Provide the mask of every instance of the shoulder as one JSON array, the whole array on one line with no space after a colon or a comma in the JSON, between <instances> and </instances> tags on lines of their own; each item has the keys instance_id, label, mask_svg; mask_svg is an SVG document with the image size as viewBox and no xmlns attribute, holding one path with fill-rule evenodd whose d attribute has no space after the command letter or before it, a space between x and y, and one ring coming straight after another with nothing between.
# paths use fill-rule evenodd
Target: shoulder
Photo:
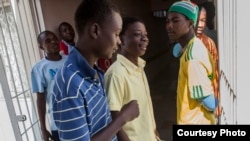
<instances>
[{"instance_id":1,"label":"shoulder","mask_svg":"<svg viewBox=\"0 0 250 141\"><path fill-rule=\"evenodd\" d=\"M109 83L111 81L116 82L114 81L119 81L120 84L124 82L128 77L128 72L127 72L125 67L118 61L115 61L109 68L105 74L105 83Z\"/></svg>"},{"instance_id":2,"label":"shoulder","mask_svg":"<svg viewBox=\"0 0 250 141\"><path fill-rule=\"evenodd\" d=\"M68 55L66 55L62 54L61 57L62 55L62 60L66 60L68 57Z\"/></svg>"},{"instance_id":3,"label":"shoulder","mask_svg":"<svg viewBox=\"0 0 250 141\"><path fill-rule=\"evenodd\" d=\"M119 75L117 74L122 75L123 75L125 71L125 68L123 64L122 66L122 63L118 60L117 60L112 64L111 65L106 72L105 75L115 74Z\"/></svg>"},{"instance_id":4,"label":"shoulder","mask_svg":"<svg viewBox=\"0 0 250 141\"><path fill-rule=\"evenodd\" d=\"M200 57L205 55L208 54L208 51L204 44L200 39L196 38L195 38L192 49L192 55L196 58L200 58Z\"/></svg>"},{"instance_id":5,"label":"shoulder","mask_svg":"<svg viewBox=\"0 0 250 141\"><path fill-rule=\"evenodd\" d=\"M207 35L207 40L209 44L211 47L212 48L217 48L215 43L213 39L208 36Z\"/></svg>"},{"instance_id":6,"label":"shoulder","mask_svg":"<svg viewBox=\"0 0 250 141\"><path fill-rule=\"evenodd\" d=\"M47 62L45 58L42 58L42 59L37 62L37 63L33 65L32 70L39 69L45 65L47 64Z\"/></svg>"},{"instance_id":7,"label":"shoulder","mask_svg":"<svg viewBox=\"0 0 250 141\"><path fill-rule=\"evenodd\" d=\"M55 92L58 93L62 93L62 95L60 97L58 94L57 98L60 99L65 97L76 96L77 94L76 90L77 91L82 83L83 82L85 82L85 78L83 78L78 70L74 70L70 68L66 67L68 66L63 66L62 69L61 69L57 72L55 80L56 86L54 89Z\"/></svg>"},{"instance_id":8,"label":"shoulder","mask_svg":"<svg viewBox=\"0 0 250 141\"><path fill-rule=\"evenodd\" d=\"M62 66L62 67L58 73L59 73L58 76L59 77L63 77L63 80L64 78L66 82L72 81L69 79L71 79L78 76L80 72L80 71L71 66L66 63Z\"/></svg>"}]
</instances>

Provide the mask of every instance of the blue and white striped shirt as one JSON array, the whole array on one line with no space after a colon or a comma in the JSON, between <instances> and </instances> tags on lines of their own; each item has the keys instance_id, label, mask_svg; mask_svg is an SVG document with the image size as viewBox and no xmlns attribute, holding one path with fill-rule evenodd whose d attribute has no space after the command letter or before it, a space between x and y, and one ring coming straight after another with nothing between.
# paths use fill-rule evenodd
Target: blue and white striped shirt
<instances>
[{"instance_id":1,"label":"blue and white striped shirt","mask_svg":"<svg viewBox=\"0 0 250 141\"><path fill-rule=\"evenodd\" d=\"M57 72L55 85L54 89L53 102L53 114L55 122L59 130L59 136L61 140L80 141L90 141L92 136L108 125L112 121L111 116L107 101L105 92L103 86L104 79L103 72L96 67L94 68L90 66L82 55L78 52L76 48L73 48L61 70ZM100 80L94 78L97 73L99 76ZM112 140L117 141L116 136Z\"/></svg>"}]
</instances>

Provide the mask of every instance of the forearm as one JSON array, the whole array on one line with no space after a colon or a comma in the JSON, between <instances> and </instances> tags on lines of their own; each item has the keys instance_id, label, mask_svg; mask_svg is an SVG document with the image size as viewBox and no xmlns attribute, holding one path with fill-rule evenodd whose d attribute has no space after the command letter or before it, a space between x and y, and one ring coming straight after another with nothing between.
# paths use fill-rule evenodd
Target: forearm
<instances>
[{"instance_id":1,"label":"forearm","mask_svg":"<svg viewBox=\"0 0 250 141\"><path fill-rule=\"evenodd\" d=\"M122 128L117 134L117 137L119 141L130 141L130 140L126 133ZM112 111L111 114L113 119L117 118L119 114L119 111Z\"/></svg>"},{"instance_id":2,"label":"forearm","mask_svg":"<svg viewBox=\"0 0 250 141\"><path fill-rule=\"evenodd\" d=\"M125 104L117 114L113 120L110 124L95 135L94 136L91 140L92 141L110 141L112 137L114 137L122 128L126 123L128 121L130 121L139 116L139 109L138 104L136 100L133 100L126 104Z\"/></svg>"},{"instance_id":3,"label":"forearm","mask_svg":"<svg viewBox=\"0 0 250 141\"><path fill-rule=\"evenodd\" d=\"M37 93L37 107L38 113L40 124L42 130L47 130L46 127L46 117L45 119L46 115L46 103L45 96L41 93Z\"/></svg>"},{"instance_id":4,"label":"forearm","mask_svg":"<svg viewBox=\"0 0 250 141\"><path fill-rule=\"evenodd\" d=\"M123 129L122 129L117 133L117 137L119 141L130 141L129 137L127 135Z\"/></svg>"}]
</instances>

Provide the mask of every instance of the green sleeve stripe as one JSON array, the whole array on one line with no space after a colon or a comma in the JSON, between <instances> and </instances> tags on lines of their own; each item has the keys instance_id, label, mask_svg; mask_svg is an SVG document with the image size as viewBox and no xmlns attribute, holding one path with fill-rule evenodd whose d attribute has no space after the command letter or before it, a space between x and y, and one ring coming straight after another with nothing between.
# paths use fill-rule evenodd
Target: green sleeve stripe
<instances>
[{"instance_id":1,"label":"green sleeve stripe","mask_svg":"<svg viewBox=\"0 0 250 141\"><path fill-rule=\"evenodd\" d=\"M200 98L203 97L204 94L203 93L202 87L203 86L199 85L200 94Z\"/></svg>"},{"instance_id":2,"label":"green sleeve stripe","mask_svg":"<svg viewBox=\"0 0 250 141\"><path fill-rule=\"evenodd\" d=\"M193 58L192 53L193 45L193 41L192 44L189 46L191 46L189 50L189 59L192 60Z\"/></svg>"},{"instance_id":3,"label":"green sleeve stripe","mask_svg":"<svg viewBox=\"0 0 250 141\"><path fill-rule=\"evenodd\" d=\"M192 94L194 99L202 98L204 94L202 88L202 86L200 85L195 85L197 86L193 86L193 94Z\"/></svg>"},{"instance_id":4,"label":"green sleeve stripe","mask_svg":"<svg viewBox=\"0 0 250 141\"><path fill-rule=\"evenodd\" d=\"M185 57L185 61L188 61L193 59L192 53L193 45L193 41L188 48L186 49L188 49L186 54Z\"/></svg>"}]
</instances>

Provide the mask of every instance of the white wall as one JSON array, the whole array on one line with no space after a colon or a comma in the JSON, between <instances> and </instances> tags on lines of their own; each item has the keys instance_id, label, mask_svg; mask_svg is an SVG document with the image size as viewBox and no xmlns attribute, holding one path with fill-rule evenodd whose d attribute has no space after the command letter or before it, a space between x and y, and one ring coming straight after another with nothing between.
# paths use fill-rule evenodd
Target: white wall
<instances>
[{"instance_id":1,"label":"white wall","mask_svg":"<svg viewBox=\"0 0 250 141\"><path fill-rule=\"evenodd\" d=\"M221 103L223 108L222 119L222 124L250 124L250 111L248 110L250 106L250 83L248 82L249 78L250 68L250 63L248 62L250 59L250 51L249 42L250 22L249 16L246 11L249 8L250 2L249 0L217 0L217 20L218 26L219 60L219 64L221 75L220 83Z\"/></svg>"},{"instance_id":2,"label":"white wall","mask_svg":"<svg viewBox=\"0 0 250 141\"><path fill-rule=\"evenodd\" d=\"M238 97L237 106L238 114L237 112L238 123L241 124L250 124L250 109L249 111L250 103L250 81L249 83L250 75L249 77L250 69L250 61L249 63L250 57L250 45L249 40L250 40L249 36L250 30L250 20L248 12L247 12L249 8L250 2L249 0L234 0L237 1L237 17L236 21L237 25L237 31L236 35L237 41L237 70L236 68L237 74L237 93Z\"/></svg>"}]
</instances>

